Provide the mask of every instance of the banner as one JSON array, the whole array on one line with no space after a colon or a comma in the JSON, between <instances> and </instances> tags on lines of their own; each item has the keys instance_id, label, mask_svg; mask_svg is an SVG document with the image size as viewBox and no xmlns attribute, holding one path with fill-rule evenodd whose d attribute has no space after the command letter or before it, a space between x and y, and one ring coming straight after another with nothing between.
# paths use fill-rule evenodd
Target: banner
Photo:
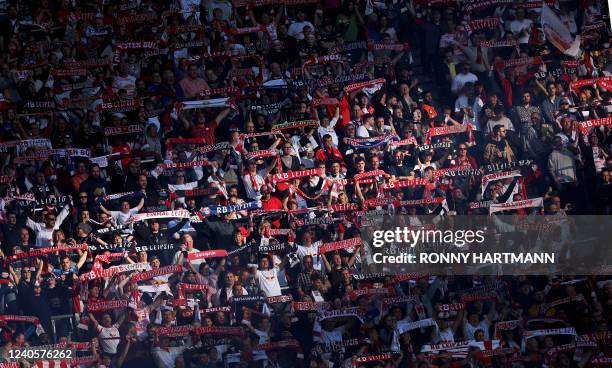
<instances>
[{"instance_id":1,"label":"banner","mask_svg":"<svg viewBox=\"0 0 612 368\"><path fill-rule=\"evenodd\" d=\"M202 214L204 216L217 216L230 213L257 209L261 207L261 202L257 201L253 201L247 203L234 205L220 206L214 206L204 207L201 212L198 212L198 214Z\"/></svg>"},{"instance_id":2,"label":"banner","mask_svg":"<svg viewBox=\"0 0 612 368\"><path fill-rule=\"evenodd\" d=\"M482 41L479 45L483 47L494 48L515 47L519 45L519 44L518 40L513 39L513 40L487 41Z\"/></svg>"},{"instance_id":3,"label":"banner","mask_svg":"<svg viewBox=\"0 0 612 368\"><path fill-rule=\"evenodd\" d=\"M321 312L318 318L320 321L332 318L355 317L362 321L366 314L357 307L351 307L353 308L348 308L336 310L326 311Z\"/></svg>"},{"instance_id":4,"label":"banner","mask_svg":"<svg viewBox=\"0 0 612 368\"><path fill-rule=\"evenodd\" d=\"M451 304L442 304L437 306L436 310L440 312L453 311L460 311L465 310L466 305L464 304L466 303L453 303Z\"/></svg>"},{"instance_id":5,"label":"banner","mask_svg":"<svg viewBox=\"0 0 612 368\"><path fill-rule=\"evenodd\" d=\"M378 354L366 356L355 358L352 361L353 366L357 366L362 363L385 361L393 359L393 354L389 353L381 353L383 354Z\"/></svg>"},{"instance_id":6,"label":"banner","mask_svg":"<svg viewBox=\"0 0 612 368\"><path fill-rule=\"evenodd\" d=\"M87 304L87 308L89 312L106 311L116 309L124 309L128 307L129 301L127 300L102 300L104 301L99 301Z\"/></svg>"},{"instance_id":7,"label":"banner","mask_svg":"<svg viewBox=\"0 0 612 368\"><path fill-rule=\"evenodd\" d=\"M117 266L113 266L107 269L92 271L86 273L80 276L80 280L83 282L100 278L111 277L119 273L136 271L149 270L151 268L150 264L146 262L141 263L127 264L122 264Z\"/></svg>"},{"instance_id":8,"label":"banner","mask_svg":"<svg viewBox=\"0 0 612 368\"><path fill-rule=\"evenodd\" d=\"M103 199L106 202L128 196L134 195L137 192L123 192L119 193L116 193L104 196Z\"/></svg>"},{"instance_id":9,"label":"banner","mask_svg":"<svg viewBox=\"0 0 612 368\"><path fill-rule=\"evenodd\" d=\"M542 336L559 335L569 335L576 336L576 330L572 327L563 327L565 328L549 329L542 329L538 330L526 331L523 334L523 338L526 339Z\"/></svg>"},{"instance_id":10,"label":"banner","mask_svg":"<svg viewBox=\"0 0 612 368\"><path fill-rule=\"evenodd\" d=\"M382 187L383 190L390 190L408 187L423 186L430 184L430 180L420 178L416 178L416 179L396 181L395 182L387 183L383 184Z\"/></svg>"},{"instance_id":11,"label":"banner","mask_svg":"<svg viewBox=\"0 0 612 368\"><path fill-rule=\"evenodd\" d=\"M489 214L491 214L502 211L508 210L512 210L524 208L543 207L543 197L536 198L518 201L513 202L501 203L492 204L489 208Z\"/></svg>"},{"instance_id":12,"label":"banner","mask_svg":"<svg viewBox=\"0 0 612 368\"><path fill-rule=\"evenodd\" d=\"M132 276L131 281L134 283L151 279L158 276L162 276L175 273L182 273L182 266L178 264L173 264L156 269L136 274Z\"/></svg>"},{"instance_id":13,"label":"banner","mask_svg":"<svg viewBox=\"0 0 612 368\"><path fill-rule=\"evenodd\" d=\"M133 215L132 218L134 222L146 220L150 219L167 218L190 218L191 216L189 211L183 209L179 210L163 211L157 212L145 213L141 213Z\"/></svg>"},{"instance_id":14,"label":"banner","mask_svg":"<svg viewBox=\"0 0 612 368\"><path fill-rule=\"evenodd\" d=\"M452 142L448 142L444 141L446 142L440 142L432 144L427 144L421 145L416 147L416 150L420 152L434 150L438 149L442 149L446 150L451 148L453 146Z\"/></svg>"},{"instance_id":15,"label":"banner","mask_svg":"<svg viewBox=\"0 0 612 368\"><path fill-rule=\"evenodd\" d=\"M356 149L367 149L380 146L388 143L393 140L398 138L394 135L389 133L381 137L363 138L345 138L346 144Z\"/></svg>"},{"instance_id":16,"label":"banner","mask_svg":"<svg viewBox=\"0 0 612 368\"><path fill-rule=\"evenodd\" d=\"M489 183L490 182L505 179L514 177L521 176L521 172L518 170L514 170L512 171L511 171L496 173L489 174L482 177L481 189L481 195L485 196L484 195L485 192Z\"/></svg>"},{"instance_id":17,"label":"banner","mask_svg":"<svg viewBox=\"0 0 612 368\"><path fill-rule=\"evenodd\" d=\"M568 28L551 9L547 4L543 3L542 5L541 18L541 25L547 40L555 46L559 50L566 55L573 57L577 57L581 51L580 44L581 46L580 34L573 38Z\"/></svg>"},{"instance_id":18,"label":"banner","mask_svg":"<svg viewBox=\"0 0 612 368\"><path fill-rule=\"evenodd\" d=\"M316 169L312 169L297 171L288 171L290 172L276 174L272 176L272 183L279 183L307 177L320 176L324 175L324 170L318 168Z\"/></svg>"},{"instance_id":19,"label":"banner","mask_svg":"<svg viewBox=\"0 0 612 368\"><path fill-rule=\"evenodd\" d=\"M510 68L526 66L541 65L543 62L540 56L536 57L524 57L515 59L505 60L498 64L496 64L496 67L503 68Z\"/></svg>"},{"instance_id":20,"label":"banner","mask_svg":"<svg viewBox=\"0 0 612 368\"><path fill-rule=\"evenodd\" d=\"M383 84L386 82L385 78L380 78L372 80L348 85L343 89L347 93L353 92L351 91L361 90L361 89L374 87L378 85Z\"/></svg>"},{"instance_id":21,"label":"banner","mask_svg":"<svg viewBox=\"0 0 612 368\"><path fill-rule=\"evenodd\" d=\"M503 23L500 17L487 17L487 18L471 20L465 26L465 30L468 32L474 32L479 30L486 29L494 28Z\"/></svg>"},{"instance_id":22,"label":"banner","mask_svg":"<svg viewBox=\"0 0 612 368\"><path fill-rule=\"evenodd\" d=\"M164 243L162 244L138 245L135 245L133 248L135 252L147 252L151 251L170 250L174 250L182 244L174 243Z\"/></svg>"},{"instance_id":23,"label":"banner","mask_svg":"<svg viewBox=\"0 0 612 368\"><path fill-rule=\"evenodd\" d=\"M245 335L243 328L239 327L221 327L214 326L210 327L200 327L193 329L193 333L200 336L203 335L228 335L241 337Z\"/></svg>"},{"instance_id":24,"label":"banner","mask_svg":"<svg viewBox=\"0 0 612 368\"><path fill-rule=\"evenodd\" d=\"M191 253L190 254L189 252L187 257L190 262L194 260L204 259L209 258L214 258L227 257L227 251L223 249L217 249L215 250L210 250Z\"/></svg>"},{"instance_id":25,"label":"banner","mask_svg":"<svg viewBox=\"0 0 612 368\"><path fill-rule=\"evenodd\" d=\"M368 288L358 289L354 290L349 293L349 297L351 300L355 300L360 297L364 296L379 295L390 295L394 294L394 290L392 288L388 287L385 287L381 288Z\"/></svg>"},{"instance_id":26,"label":"banner","mask_svg":"<svg viewBox=\"0 0 612 368\"><path fill-rule=\"evenodd\" d=\"M320 246L318 249L319 254L323 254L343 249L352 249L362 245L362 241L360 237L353 238L330 243L326 243Z\"/></svg>"},{"instance_id":27,"label":"banner","mask_svg":"<svg viewBox=\"0 0 612 368\"><path fill-rule=\"evenodd\" d=\"M520 320L512 320L508 321L503 321L495 323L494 331L494 335L496 339L500 339L502 338L501 333L501 331L512 330L522 325L522 321Z\"/></svg>"},{"instance_id":28,"label":"banner","mask_svg":"<svg viewBox=\"0 0 612 368\"><path fill-rule=\"evenodd\" d=\"M39 336L46 331L44 329L40 323L39 318L34 316L12 315L0 315L0 322L22 322L34 324L36 328L36 334Z\"/></svg>"},{"instance_id":29,"label":"banner","mask_svg":"<svg viewBox=\"0 0 612 368\"><path fill-rule=\"evenodd\" d=\"M328 308L329 307L329 303L325 302L318 302L304 301L300 302L295 300L292 304L294 311L302 312L309 311L321 311Z\"/></svg>"},{"instance_id":30,"label":"banner","mask_svg":"<svg viewBox=\"0 0 612 368\"><path fill-rule=\"evenodd\" d=\"M602 126L607 127L612 126L612 118L601 118L597 119L593 119L582 122L580 122L576 123L576 127L583 132L583 134L587 135L590 129L590 128Z\"/></svg>"},{"instance_id":31,"label":"banner","mask_svg":"<svg viewBox=\"0 0 612 368\"><path fill-rule=\"evenodd\" d=\"M129 111L136 110L143 105L141 100L122 100L124 101L110 102L104 102L97 106L97 112L103 112L112 113ZM122 129L124 128L128 129L139 129L137 128L115 127L106 127L105 130L105 134L109 135L106 130L108 128L111 133L119 131L119 133L115 133L110 135L121 134L125 134ZM134 131L131 133L137 133L138 131ZM128 127L134 127L134 125Z\"/></svg>"},{"instance_id":32,"label":"banner","mask_svg":"<svg viewBox=\"0 0 612 368\"><path fill-rule=\"evenodd\" d=\"M272 133L276 133L282 131L282 130L293 129L304 127L315 126L319 126L319 122L316 120L298 120L300 121L296 121L286 122L274 125L271 130Z\"/></svg>"},{"instance_id":33,"label":"banner","mask_svg":"<svg viewBox=\"0 0 612 368\"><path fill-rule=\"evenodd\" d=\"M71 251L82 250L86 251L88 248L87 244L82 244L80 245L72 246L50 247L49 248L33 249L28 252L24 252L16 254L6 257L7 262L12 262L23 259L27 258L36 257L42 257L50 253Z\"/></svg>"}]
</instances>

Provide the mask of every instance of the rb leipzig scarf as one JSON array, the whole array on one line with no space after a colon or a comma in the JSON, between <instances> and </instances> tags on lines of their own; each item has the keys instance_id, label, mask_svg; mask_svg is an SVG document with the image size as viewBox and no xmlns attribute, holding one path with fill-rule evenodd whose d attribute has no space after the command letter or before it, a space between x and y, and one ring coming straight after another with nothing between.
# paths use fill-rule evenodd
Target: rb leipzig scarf
<instances>
[{"instance_id":1,"label":"rb leipzig scarf","mask_svg":"<svg viewBox=\"0 0 612 368\"><path fill-rule=\"evenodd\" d=\"M187 258L190 262L196 260L210 258L216 258L227 257L227 251L223 249L218 249L214 250L210 250L191 253L189 253Z\"/></svg>"},{"instance_id":2,"label":"rb leipzig scarf","mask_svg":"<svg viewBox=\"0 0 612 368\"><path fill-rule=\"evenodd\" d=\"M319 254L323 254L343 249L352 249L362 245L362 241L360 237L353 238L330 243L326 243L320 246L318 249Z\"/></svg>"},{"instance_id":3,"label":"rb leipzig scarf","mask_svg":"<svg viewBox=\"0 0 612 368\"><path fill-rule=\"evenodd\" d=\"M186 210L182 209L181 210L177 210L163 211L147 213L136 214L132 216L133 222L146 220L150 219L167 218L178 218L187 219L191 217L190 212Z\"/></svg>"},{"instance_id":4,"label":"rb leipzig scarf","mask_svg":"<svg viewBox=\"0 0 612 368\"><path fill-rule=\"evenodd\" d=\"M512 210L524 208L541 207L543 206L543 197L536 198L518 201L513 202L501 203L492 204L489 208L489 213L491 214L502 211L508 210Z\"/></svg>"},{"instance_id":5,"label":"rb leipzig scarf","mask_svg":"<svg viewBox=\"0 0 612 368\"><path fill-rule=\"evenodd\" d=\"M576 125L578 129L582 131L584 135L588 134L589 129L595 127L604 126L608 126L606 127L612 126L612 118L598 118L600 119L595 119L589 120L582 122L577 123Z\"/></svg>"},{"instance_id":6,"label":"rb leipzig scarf","mask_svg":"<svg viewBox=\"0 0 612 368\"><path fill-rule=\"evenodd\" d=\"M88 311L93 312L102 311L106 311L116 309L123 309L127 307L129 303L129 300L110 300L106 301L100 301L92 303L88 303L87 306Z\"/></svg>"},{"instance_id":7,"label":"rb leipzig scarf","mask_svg":"<svg viewBox=\"0 0 612 368\"><path fill-rule=\"evenodd\" d=\"M135 283L151 279L155 277L176 273L182 273L182 266L177 264L173 264L175 265L170 265L162 267L152 270L136 274L131 278L131 282Z\"/></svg>"}]
</instances>

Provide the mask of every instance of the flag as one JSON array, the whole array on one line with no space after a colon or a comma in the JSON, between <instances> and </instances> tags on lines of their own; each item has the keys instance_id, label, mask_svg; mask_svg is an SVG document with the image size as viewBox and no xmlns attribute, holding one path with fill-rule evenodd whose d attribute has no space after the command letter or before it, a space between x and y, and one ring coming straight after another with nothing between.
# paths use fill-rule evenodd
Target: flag
<instances>
[{"instance_id":1,"label":"flag","mask_svg":"<svg viewBox=\"0 0 612 368\"><path fill-rule=\"evenodd\" d=\"M580 54L580 42L581 44L580 35L578 35L572 40L572 35L567 27L552 10L546 3L542 3L541 24L547 40L563 53L569 56L576 57Z\"/></svg>"}]
</instances>

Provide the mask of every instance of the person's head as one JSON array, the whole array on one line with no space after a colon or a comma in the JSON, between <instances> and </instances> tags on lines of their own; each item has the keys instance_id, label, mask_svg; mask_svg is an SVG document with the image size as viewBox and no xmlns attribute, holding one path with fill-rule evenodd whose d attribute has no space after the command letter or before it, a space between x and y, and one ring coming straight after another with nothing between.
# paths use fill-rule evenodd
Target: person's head
<instances>
[{"instance_id":1,"label":"person's head","mask_svg":"<svg viewBox=\"0 0 612 368\"><path fill-rule=\"evenodd\" d=\"M365 160L363 157L359 156L355 161L355 166L358 172L362 172L365 171Z\"/></svg>"},{"instance_id":2,"label":"person's head","mask_svg":"<svg viewBox=\"0 0 612 368\"><path fill-rule=\"evenodd\" d=\"M46 214L44 219L45 225L48 228L52 228L55 226L56 222L56 218L55 214L51 213L47 213L49 214Z\"/></svg>"},{"instance_id":3,"label":"person's head","mask_svg":"<svg viewBox=\"0 0 612 368\"><path fill-rule=\"evenodd\" d=\"M128 174L135 176L137 175L138 171L138 164L136 161L132 160L129 162L128 163L128 168L127 170Z\"/></svg>"},{"instance_id":4,"label":"person's head","mask_svg":"<svg viewBox=\"0 0 612 368\"><path fill-rule=\"evenodd\" d=\"M378 170L380 167L380 163L381 165L380 159L378 155L375 154L371 156L369 162L372 169L373 170Z\"/></svg>"},{"instance_id":5,"label":"person's head","mask_svg":"<svg viewBox=\"0 0 612 368\"><path fill-rule=\"evenodd\" d=\"M198 78L198 68L196 64L190 64L188 68L187 73L190 79L194 79Z\"/></svg>"},{"instance_id":6,"label":"person's head","mask_svg":"<svg viewBox=\"0 0 612 368\"><path fill-rule=\"evenodd\" d=\"M171 309L167 309L162 312L162 322L165 323L170 323L174 321L176 317L175 311Z\"/></svg>"},{"instance_id":7,"label":"person's head","mask_svg":"<svg viewBox=\"0 0 612 368\"><path fill-rule=\"evenodd\" d=\"M12 212L8 212L6 216L7 222L7 223L11 225L15 225L17 221L17 217L16 213Z\"/></svg>"},{"instance_id":8,"label":"person's head","mask_svg":"<svg viewBox=\"0 0 612 368\"><path fill-rule=\"evenodd\" d=\"M333 265L337 267L341 267L342 265L342 259L340 254L338 253L334 253L333 258Z\"/></svg>"},{"instance_id":9,"label":"person's head","mask_svg":"<svg viewBox=\"0 0 612 368\"><path fill-rule=\"evenodd\" d=\"M503 107L499 106L495 106L493 110L495 115L496 120L498 120L504 117L504 111Z\"/></svg>"},{"instance_id":10,"label":"person's head","mask_svg":"<svg viewBox=\"0 0 612 368\"><path fill-rule=\"evenodd\" d=\"M563 146L563 139L559 136L555 136L553 140L553 147L558 150L562 148Z\"/></svg>"},{"instance_id":11,"label":"person's head","mask_svg":"<svg viewBox=\"0 0 612 368\"><path fill-rule=\"evenodd\" d=\"M313 269L313 259L311 255L305 255L302 260L302 265L304 269L305 270L309 270Z\"/></svg>"},{"instance_id":12,"label":"person's head","mask_svg":"<svg viewBox=\"0 0 612 368\"><path fill-rule=\"evenodd\" d=\"M87 170L86 168L86 164L83 162L79 162L77 165L77 170L76 168L77 174L85 174Z\"/></svg>"},{"instance_id":13,"label":"person's head","mask_svg":"<svg viewBox=\"0 0 612 368\"><path fill-rule=\"evenodd\" d=\"M112 326L113 321L111 315L107 313L104 313L101 320L101 324L102 326L107 328Z\"/></svg>"},{"instance_id":14,"label":"person's head","mask_svg":"<svg viewBox=\"0 0 612 368\"><path fill-rule=\"evenodd\" d=\"M150 230L155 233L159 231L160 229L160 224L158 219L150 219L148 222Z\"/></svg>"},{"instance_id":15,"label":"person's head","mask_svg":"<svg viewBox=\"0 0 612 368\"><path fill-rule=\"evenodd\" d=\"M146 176L141 174L141 175L138 176L138 185L140 190L146 190L147 188L147 178Z\"/></svg>"},{"instance_id":16,"label":"person's head","mask_svg":"<svg viewBox=\"0 0 612 368\"><path fill-rule=\"evenodd\" d=\"M44 185L45 183L46 182L44 173L41 172L37 172L35 175L36 184L39 185Z\"/></svg>"},{"instance_id":17,"label":"person's head","mask_svg":"<svg viewBox=\"0 0 612 368\"><path fill-rule=\"evenodd\" d=\"M493 135L498 139L504 139L506 136L506 128L501 125L495 125L493 129Z\"/></svg>"},{"instance_id":18,"label":"person's head","mask_svg":"<svg viewBox=\"0 0 612 368\"><path fill-rule=\"evenodd\" d=\"M22 244L28 244L29 240L29 232L27 228L21 228L20 233L20 240Z\"/></svg>"},{"instance_id":19,"label":"person's head","mask_svg":"<svg viewBox=\"0 0 612 368\"><path fill-rule=\"evenodd\" d=\"M14 332L11 337L12 344L16 346L22 346L26 343L26 339L24 334L21 332Z\"/></svg>"},{"instance_id":20,"label":"person's head","mask_svg":"<svg viewBox=\"0 0 612 368\"><path fill-rule=\"evenodd\" d=\"M193 249L194 244L192 236L189 234L183 234L182 239L183 243L187 248L187 250L189 250Z\"/></svg>"},{"instance_id":21,"label":"person's head","mask_svg":"<svg viewBox=\"0 0 612 368\"><path fill-rule=\"evenodd\" d=\"M296 15L299 22L304 22L305 20L306 15L304 10L303 9L299 9Z\"/></svg>"},{"instance_id":22,"label":"person's head","mask_svg":"<svg viewBox=\"0 0 612 368\"><path fill-rule=\"evenodd\" d=\"M461 74L462 74L466 75L470 73L470 65L467 63L462 63L460 67Z\"/></svg>"},{"instance_id":23,"label":"person's head","mask_svg":"<svg viewBox=\"0 0 612 368\"><path fill-rule=\"evenodd\" d=\"M125 200L121 202L121 212L123 212L125 214L129 213L130 207L130 205L128 201Z\"/></svg>"},{"instance_id":24,"label":"person's head","mask_svg":"<svg viewBox=\"0 0 612 368\"><path fill-rule=\"evenodd\" d=\"M333 146L333 140L331 135L327 134L326 133L323 137L323 144L326 149L331 149Z\"/></svg>"},{"instance_id":25,"label":"person's head","mask_svg":"<svg viewBox=\"0 0 612 368\"><path fill-rule=\"evenodd\" d=\"M270 261L269 261L268 257L262 257L259 261L259 269L264 270L268 270L270 265Z\"/></svg>"},{"instance_id":26,"label":"person's head","mask_svg":"<svg viewBox=\"0 0 612 368\"><path fill-rule=\"evenodd\" d=\"M37 296L41 295L42 291L42 286L40 282L36 281L33 286L33 291L35 296Z\"/></svg>"},{"instance_id":27,"label":"person's head","mask_svg":"<svg viewBox=\"0 0 612 368\"><path fill-rule=\"evenodd\" d=\"M371 114L365 114L362 119L363 119L364 125L367 127L372 127L374 124L374 116Z\"/></svg>"},{"instance_id":28,"label":"person's head","mask_svg":"<svg viewBox=\"0 0 612 368\"><path fill-rule=\"evenodd\" d=\"M88 202L88 196L87 192L81 192L78 194L79 202L82 206L86 206Z\"/></svg>"},{"instance_id":29,"label":"person's head","mask_svg":"<svg viewBox=\"0 0 612 368\"><path fill-rule=\"evenodd\" d=\"M551 97L555 96L557 89L556 84L553 82L549 82L546 84L546 88L548 96Z\"/></svg>"}]
</instances>

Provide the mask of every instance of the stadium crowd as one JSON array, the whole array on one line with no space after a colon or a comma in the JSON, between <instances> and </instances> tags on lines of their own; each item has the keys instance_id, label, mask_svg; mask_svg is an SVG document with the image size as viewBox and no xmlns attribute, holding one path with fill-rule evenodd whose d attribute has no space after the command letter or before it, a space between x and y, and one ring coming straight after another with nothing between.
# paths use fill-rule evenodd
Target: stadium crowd
<instances>
[{"instance_id":1,"label":"stadium crowd","mask_svg":"<svg viewBox=\"0 0 612 368\"><path fill-rule=\"evenodd\" d=\"M422 216L512 215L520 219L533 211L563 219L571 215L610 215L612 179L610 23L606 1L302 0L59 1L0 0L0 274L0 367L326 367L611 367L612 285L605 276L523 276L380 274L372 265L372 250L359 232L384 217L397 216L418 227ZM71 359L10 359L12 349L38 347L73 349ZM520 231L523 240L551 235L527 228ZM559 30L579 39L567 44Z\"/></svg>"}]
</instances>

